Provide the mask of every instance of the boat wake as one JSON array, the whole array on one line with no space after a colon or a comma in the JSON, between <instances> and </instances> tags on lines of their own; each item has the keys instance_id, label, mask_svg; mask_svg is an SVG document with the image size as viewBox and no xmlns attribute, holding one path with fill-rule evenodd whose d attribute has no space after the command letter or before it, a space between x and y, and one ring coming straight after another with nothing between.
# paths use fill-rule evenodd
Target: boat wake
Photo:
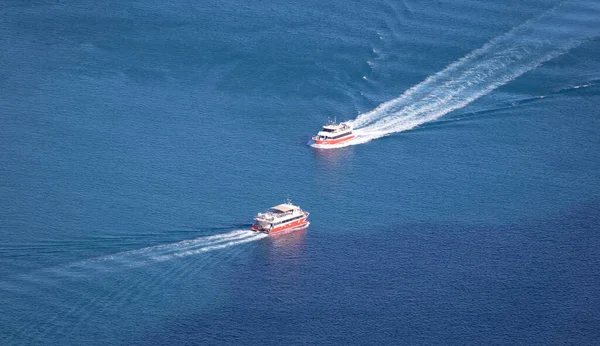
<instances>
[{"instance_id":1,"label":"boat wake","mask_svg":"<svg viewBox=\"0 0 600 346\"><path fill-rule=\"evenodd\" d=\"M233 251L216 251L259 240L268 236L263 233L257 233L250 230L235 230L230 232L112 254L60 266L48 268L6 279L0 280L0 292L5 295L13 295L21 305L13 308L23 312L14 324L20 326L0 337L0 344L12 344L17 341L30 340L29 344L47 343L51 338L57 339L75 333L98 314L110 314L116 316L129 306L136 306L134 302L154 296L160 296L163 300L162 293L172 287L170 283L190 274L197 276L205 269L210 268L217 260L220 264ZM177 263L176 259L199 254L214 252L210 257L205 257L203 261L188 261ZM41 305L50 313L29 314ZM159 263L166 264L156 269L149 266ZM139 267L146 270L126 270ZM40 301L37 298L42 296L46 298Z\"/></svg>"},{"instance_id":2,"label":"boat wake","mask_svg":"<svg viewBox=\"0 0 600 346\"><path fill-rule=\"evenodd\" d=\"M394 133L405 131L435 120L454 110L461 108L540 65L563 54L587 41L600 35L600 3L595 1L567 1L493 39L480 48L472 52L416 85L397 98L382 104L373 110L362 114L350 122L353 127L356 138L338 145L328 145L327 148L336 148L360 144Z\"/></svg>"},{"instance_id":3,"label":"boat wake","mask_svg":"<svg viewBox=\"0 0 600 346\"><path fill-rule=\"evenodd\" d=\"M88 273L90 268L99 271L114 271L120 269L139 267L158 262L162 262L226 248L241 244L252 242L267 237L265 233L257 233L250 230L236 230L228 233L196 238L173 243L142 248L84 260L53 269L54 271L64 274L76 274L80 271L83 273Z\"/></svg>"}]
</instances>

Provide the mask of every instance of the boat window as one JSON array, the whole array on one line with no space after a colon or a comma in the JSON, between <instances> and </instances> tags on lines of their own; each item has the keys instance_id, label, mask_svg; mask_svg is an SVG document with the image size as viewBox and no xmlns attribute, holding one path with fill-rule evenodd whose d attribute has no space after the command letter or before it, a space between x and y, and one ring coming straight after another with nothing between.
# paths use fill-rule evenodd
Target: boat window
<instances>
[{"instance_id":1,"label":"boat window","mask_svg":"<svg viewBox=\"0 0 600 346\"><path fill-rule=\"evenodd\" d=\"M298 215L298 216L288 219L280 221L274 223L274 225L278 225L284 223L286 223L300 219L304 217L304 215Z\"/></svg>"},{"instance_id":2,"label":"boat window","mask_svg":"<svg viewBox=\"0 0 600 346\"><path fill-rule=\"evenodd\" d=\"M327 132L333 132L336 130L333 129L323 128L322 131Z\"/></svg>"},{"instance_id":3,"label":"boat window","mask_svg":"<svg viewBox=\"0 0 600 346\"><path fill-rule=\"evenodd\" d=\"M330 139L336 139L347 136L351 134L350 132L346 132L341 134L340 134L336 136L330 137Z\"/></svg>"}]
</instances>

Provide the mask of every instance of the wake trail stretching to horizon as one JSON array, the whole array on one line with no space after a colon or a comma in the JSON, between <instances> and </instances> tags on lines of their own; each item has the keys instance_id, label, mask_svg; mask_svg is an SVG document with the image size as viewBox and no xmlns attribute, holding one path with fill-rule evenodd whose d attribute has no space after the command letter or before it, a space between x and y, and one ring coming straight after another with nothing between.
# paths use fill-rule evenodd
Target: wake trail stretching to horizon
<instances>
[{"instance_id":1,"label":"wake trail stretching to horizon","mask_svg":"<svg viewBox=\"0 0 600 346\"><path fill-rule=\"evenodd\" d=\"M480 48L472 52L411 88L397 98L382 104L373 110L359 115L356 119L349 122L355 129L356 139L334 146L339 147L360 144L394 133L405 131L435 120L454 110L461 108L540 65L563 54L587 41L600 35L600 3L591 1L569 1L561 4L493 39Z\"/></svg>"}]
</instances>

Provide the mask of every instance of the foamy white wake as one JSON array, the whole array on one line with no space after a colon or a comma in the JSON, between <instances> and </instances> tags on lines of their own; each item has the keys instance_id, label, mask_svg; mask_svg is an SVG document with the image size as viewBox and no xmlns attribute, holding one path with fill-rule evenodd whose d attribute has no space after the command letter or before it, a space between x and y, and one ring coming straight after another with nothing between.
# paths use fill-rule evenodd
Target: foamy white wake
<instances>
[{"instance_id":1,"label":"foamy white wake","mask_svg":"<svg viewBox=\"0 0 600 346\"><path fill-rule=\"evenodd\" d=\"M64 332L64 320L74 324L73 330L78 330L77 326L88 322L89 318L99 312L118 311L141 294L152 292L157 286L159 288L176 275L185 275L189 270L186 265L174 265L159 274L130 276L121 284L109 279L109 281L117 285L113 291L101 280L96 284L97 280L77 282L74 287L67 282L57 282L52 280L67 278L72 279L87 278L100 272L116 272L133 267L139 267L184 257L232 247L266 238L266 234L245 230L236 230L227 233L143 248L90 259L58 267L49 268L36 272L19 275L19 280L0 281L0 291L5 290L18 293L21 297L48 297L48 301L36 302L51 308L49 314L43 314L41 319L31 318L29 313L24 314L20 321L14 325L20 327L6 336L9 344L16 340L22 340L22 335L26 335L39 343L48 340L48 335ZM93 284L96 291L91 295L80 289L87 282Z\"/></svg>"},{"instance_id":2,"label":"foamy white wake","mask_svg":"<svg viewBox=\"0 0 600 346\"><path fill-rule=\"evenodd\" d=\"M267 237L265 233L258 233L248 230L236 230L234 231L217 235L204 237L167 244L143 248L90 259L74 263L59 269L60 272L69 272L76 273L79 268L84 269L93 268L99 270L112 270L127 267L137 267L154 263L175 259L230 247L237 245L254 241Z\"/></svg>"},{"instance_id":3,"label":"foamy white wake","mask_svg":"<svg viewBox=\"0 0 600 346\"><path fill-rule=\"evenodd\" d=\"M503 85L546 62L563 54L589 40L600 35L600 1L567 1L536 18L530 20L502 35L493 39L480 48L448 66L443 70L429 77L397 98L382 104L373 110L359 115L356 119L351 121L357 137L353 140L328 148L335 148L359 144L394 133L412 129L422 124L435 120L452 111L463 107Z\"/></svg>"}]
</instances>

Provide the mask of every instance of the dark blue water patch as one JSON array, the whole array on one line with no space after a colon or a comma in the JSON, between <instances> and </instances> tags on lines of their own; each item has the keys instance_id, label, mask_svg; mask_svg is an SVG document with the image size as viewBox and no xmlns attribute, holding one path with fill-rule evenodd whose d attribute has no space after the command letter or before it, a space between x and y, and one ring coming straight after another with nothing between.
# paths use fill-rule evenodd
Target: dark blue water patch
<instances>
[{"instance_id":1,"label":"dark blue water patch","mask_svg":"<svg viewBox=\"0 0 600 346\"><path fill-rule=\"evenodd\" d=\"M235 301L229 301L216 312L178 317L149 332L149 336L136 340L135 344L167 344L173 340L227 344L234 342L274 344L304 342L327 343L462 343L467 340L483 343L558 343L574 341L590 345L597 336L594 319L586 319L600 306L597 287L600 279L593 269L598 265L597 234L590 225L598 222L598 204L594 202L574 209L567 214L546 220L530 220L504 227L474 227L458 222L442 226L423 223L382 226L375 233L349 234L334 238L313 228L303 235L263 242L253 261L244 264L236 274ZM277 241L287 248L279 252Z\"/></svg>"}]
</instances>

